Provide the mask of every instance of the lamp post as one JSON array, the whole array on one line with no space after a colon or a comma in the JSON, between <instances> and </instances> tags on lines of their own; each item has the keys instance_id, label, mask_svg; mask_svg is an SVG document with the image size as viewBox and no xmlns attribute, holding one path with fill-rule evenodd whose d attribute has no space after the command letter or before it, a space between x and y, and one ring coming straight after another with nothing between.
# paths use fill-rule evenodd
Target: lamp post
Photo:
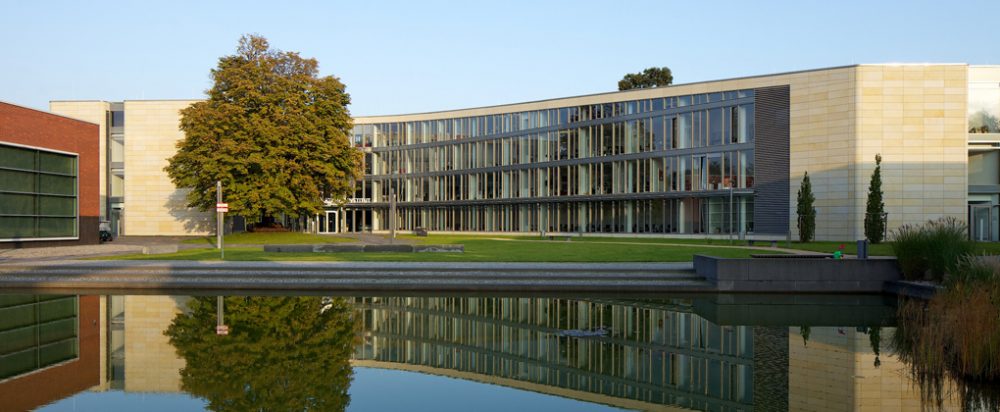
<instances>
[{"instance_id":1,"label":"lamp post","mask_svg":"<svg viewBox=\"0 0 1000 412\"><path fill-rule=\"evenodd\" d=\"M729 213L730 217L729 228L729 239L731 245L733 242L734 221L733 204L734 186L730 183L728 187L729 191Z\"/></svg>"},{"instance_id":2,"label":"lamp post","mask_svg":"<svg viewBox=\"0 0 1000 412\"><path fill-rule=\"evenodd\" d=\"M396 236L396 216L397 210L396 201L396 197L394 188L390 188L390 214L389 218L390 230L390 243L394 243Z\"/></svg>"}]
</instances>

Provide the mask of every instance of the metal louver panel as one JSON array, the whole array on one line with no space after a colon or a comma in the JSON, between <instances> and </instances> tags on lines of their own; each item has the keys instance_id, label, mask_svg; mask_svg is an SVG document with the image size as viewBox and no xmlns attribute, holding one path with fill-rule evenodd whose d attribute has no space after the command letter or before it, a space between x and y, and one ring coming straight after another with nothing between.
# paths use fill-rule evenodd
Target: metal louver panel
<instances>
[{"instance_id":1,"label":"metal louver panel","mask_svg":"<svg viewBox=\"0 0 1000 412\"><path fill-rule=\"evenodd\" d=\"M789 233L789 221L790 203L789 184L790 130L789 123L790 101L789 85L755 89L755 169L754 232L760 234L778 234L783 235Z\"/></svg>"}]
</instances>

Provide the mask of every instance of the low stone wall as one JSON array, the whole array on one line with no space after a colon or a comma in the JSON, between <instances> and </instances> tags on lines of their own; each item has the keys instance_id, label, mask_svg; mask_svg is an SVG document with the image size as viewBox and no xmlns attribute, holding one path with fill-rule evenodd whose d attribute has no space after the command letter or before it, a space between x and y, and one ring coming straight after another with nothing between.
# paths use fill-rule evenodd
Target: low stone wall
<instances>
[{"instance_id":1,"label":"low stone wall","mask_svg":"<svg viewBox=\"0 0 1000 412\"><path fill-rule=\"evenodd\" d=\"M881 293L887 281L895 281L900 279L900 274L896 260L892 258L852 259L822 259L800 258L766 259L729 259L694 255L694 267L697 274L716 284L719 292L768 292L791 293Z\"/></svg>"},{"instance_id":2,"label":"low stone wall","mask_svg":"<svg viewBox=\"0 0 1000 412\"><path fill-rule=\"evenodd\" d=\"M168 244L164 245L156 245L144 246L142 249L142 254L148 255L163 254L177 253L179 249L176 244Z\"/></svg>"},{"instance_id":3,"label":"low stone wall","mask_svg":"<svg viewBox=\"0 0 1000 412\"><path fill-rule=\"evenodd\" d=\"M464 253L464 245L447 244L443 245L434 245L420 244L416 245L406 244L315 244L300 244L298 245L264 245L264 252L307 253L334 253L357 252L384 252L407 253L442 252L446 253Z\"/></svg>"}]
</instances>

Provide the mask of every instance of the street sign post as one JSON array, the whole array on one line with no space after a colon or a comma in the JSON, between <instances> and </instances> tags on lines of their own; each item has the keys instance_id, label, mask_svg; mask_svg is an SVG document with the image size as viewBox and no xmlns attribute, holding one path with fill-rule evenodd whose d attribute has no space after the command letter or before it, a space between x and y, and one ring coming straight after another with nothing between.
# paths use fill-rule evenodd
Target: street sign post
<instances>
[{"instance_id":1,"label":"street sign post","mask_svg":"<svg viewBox=\"0 0 1000 412\"><path fill-rule=\"evenodd\" d=\"M224 261L223 234L223 225L224 213L228 211L228 204L222 201L222 188L221 181L217 181L217 201L216 205L217 215L217 246L220 250L220 259Z\"/></svg>"},{"instance_id":2,"label":"street sign post","mask_svg":"<svg viewBox=\"0 0 1000 412\"><path fill-rule=\"evenodd\" d=\"M217 319L216 334L222 336L229 335L229 327L225 324L224 319L224 300L223 296L217 296Z\"/></svg>"}]
</instances>

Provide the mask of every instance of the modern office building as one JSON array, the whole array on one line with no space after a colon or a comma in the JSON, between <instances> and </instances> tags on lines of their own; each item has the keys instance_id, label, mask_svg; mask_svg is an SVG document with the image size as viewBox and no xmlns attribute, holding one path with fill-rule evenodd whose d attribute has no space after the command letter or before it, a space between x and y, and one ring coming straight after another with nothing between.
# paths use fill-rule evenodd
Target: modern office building
<instances>
[{"instance_id":1,"label":"modern office building","mask_svg":"<svg viewBox=\"0 0 1000 412\"><path fill-rule=\"evenodd\" d=\"M98 157L99 136L98 125L19 106L0 102L0 248L92 244L99 242L98 173L101 164Z\"/></svg>"},{"instance_id":2,"label":"modern office building","mask_svg":"<svg viewBox=\"0 0 1000 412\"><path fill-rule=\"evenodd\" d=\"M109 221L113 233L136 235L164 235L207 234L211 229L212 216L186 207L185 190L175 188L163 170L168 160L176 151L175 143L184 137L179 128L179 111L196 100L158 100L154 101L132 101L113 103L101 101L50 101L50 111L97 124L102 135L100 150L101 162L100 179L100 215L104 221Z\"/></svg>"},{"instance_id":3,"label":"modern office building","mask_svg":"<svg viewBox=\"0 0 1000 412\"><path fill-rule=\"evenodd\" d=\"M355 118L354 144L365 152L365 174L354 197L341 208L332 199L326 212L315 218L321 232L389 230L390 198L397 199L396 228L453 232L548 232L774 238L796 237L795 197L804 173L809 172L816 199L818 240L850 240L862 238L866 196L876 154L881 154L888 229L948 216L970 222L970 236L981 241L1000 239L1000 125L1000 66L972 66L964 64L881 64L848 66L441 112ZM178 111L192 101L51 102L52 111L100 123L110 152L103 180L109 196L104 209L126 234L207 234L211 215L184 208L184 189L175 189L162 169L181 136ZM117 107L124 122L119 135L113 128Z\"/></svg>"}]
</instances>

